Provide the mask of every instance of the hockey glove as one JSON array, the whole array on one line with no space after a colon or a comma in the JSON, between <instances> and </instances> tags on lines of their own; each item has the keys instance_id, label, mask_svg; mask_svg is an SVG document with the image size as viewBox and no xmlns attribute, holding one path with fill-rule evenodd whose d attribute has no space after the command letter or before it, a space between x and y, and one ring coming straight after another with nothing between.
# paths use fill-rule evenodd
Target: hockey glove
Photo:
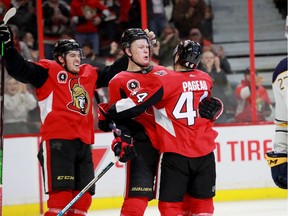
<instances>
[{"instance_id":1,"label":"hockey glove","mask_svg":"<svg viewBox=\"0 0 288 216\"><path fill-rule=\"evenodd\" d=\"M135 148L133 144L131 143L132 139L130 136L124 136L122 135L121 137L119 136L114 138L114 139L112 142L111 147L114 152L115 156L117 156L119 157L119 161L124 163L136 157L137 155L136 149ZM123 139L121 138L122 137L123 137ZM128 142L125 142L126 141Z\"/></svg>"},{"instance_id":2,"label":"hockey glove","mask_svg":"<svg viewBox=\"0 0 288 216\"><path fill-rule=\"evenodd\" d=\"M110 125L110 121L108 117L107 116L107 112L109 108L109 107L108 103L101 103L99 104L98 105L98 125L99 129L105 132L107 132L111 131Z\"/></svg>"},{"instance_id":3,"label":"hockey glove","mask_svg":"<svg viewBox=\"0 0 288 216\"><path fill-rule=\"evenodd\" d=\"M13 34L10 28L10 27L3 23L5 22L1 21L0 22L0 41L4 42L4 49L6 50L12 47L13 45Z\"/></svg>"},{"instance_id":4,"label":"hockey glove","mask_svg":"<svg viewBox=\"0 0 288 216\"><path fill-rule=\"evenodd\" d=\"M271 168L271 172L274 182L278 187L283 189L287 189L287 165L288 161L287 158L287 154L283 153L276 153L272 151L266 153L265 157L268 162L268 164Z\"/></svg>"},{"instance_id":5,"label":"hockey glove","mask_svg":"<svg viewBox=\"0 0 288 216\"><path fill-rule=\"evenodd\" d=\"M108 17L112 14L111 13L108 9L104 9L101 14L100 19L101 17L101 21L105 21L107 17Z\"/></svg>"},{"instance_id":6,"label":"hockey glove","mask_svg":"<svg viewBox=\"0 0 288 216\"><path fill-rule=\"evenodd\" d=\"M223 104L221 100L215 97L206 97L200 102L199 107L199 113L202 118L210 119L210 120L214 121L222 114L223 110Z\"/></svg>"}]
</instances>

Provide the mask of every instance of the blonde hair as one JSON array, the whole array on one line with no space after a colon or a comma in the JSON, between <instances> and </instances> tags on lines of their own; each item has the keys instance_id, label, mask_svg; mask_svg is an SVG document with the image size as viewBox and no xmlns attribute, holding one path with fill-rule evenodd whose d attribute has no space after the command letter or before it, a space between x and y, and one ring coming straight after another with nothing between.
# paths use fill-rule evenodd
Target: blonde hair
<instances>
[{"instance_id":1,"label":"blonde hair","mask_svg":"<svg viewBox=\"0 0 288 216\"><path fill-rule=\"evenodd\" d=\"M9 75L8 74L5 78L5 83L4 90L7 94L8 88L8 82L11 80L15 80L16 84L19 84L19 81L18 81L14 78ZM19 85L18 88L19 90Z\"/></svg>"}]
</instances>

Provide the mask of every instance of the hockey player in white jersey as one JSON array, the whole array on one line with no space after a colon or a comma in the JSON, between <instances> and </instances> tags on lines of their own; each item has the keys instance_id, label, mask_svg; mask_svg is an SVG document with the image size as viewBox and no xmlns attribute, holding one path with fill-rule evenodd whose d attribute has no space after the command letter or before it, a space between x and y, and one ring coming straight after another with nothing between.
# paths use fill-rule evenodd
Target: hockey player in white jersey
<instances>
[{"instance_id":1,"label":"hockey player in white jersey","mask_svg":"<svg viewBox=\"0 0 288 216\"><path fill-rule=\"evenodd\" d=\"M271 169L272 177L275 183L278 187L283 189L287 189L287 166L288 160L287 156L288 150L288 92L288 66L287 57L280 61L273 72L272 83L273 92L275 100L275 119L276 127L275 131L273 151L266 154L266 158ZM288 15L286 18L285 32L285 36L288 40Z\"/></svg>"},{"instance_id":2,"label":"hockey player in white jersey","mask_svg":"<svg viewBox=\"0 0 288 216\"><path fill-rule=\"evenodd\" d=\"M283 189L287 189L287 159L288 137L288 96L287 98L288 90L288 80L287 57L280 61L280 62L277 66L274 71L272 80L273 82L272 87L275 100L275 119L276 127L275 131L273 151L271 152L267 152L266 157L268 163L271 168L272 177L275 183L278 187Z\"/></svg>"}]
</instances>

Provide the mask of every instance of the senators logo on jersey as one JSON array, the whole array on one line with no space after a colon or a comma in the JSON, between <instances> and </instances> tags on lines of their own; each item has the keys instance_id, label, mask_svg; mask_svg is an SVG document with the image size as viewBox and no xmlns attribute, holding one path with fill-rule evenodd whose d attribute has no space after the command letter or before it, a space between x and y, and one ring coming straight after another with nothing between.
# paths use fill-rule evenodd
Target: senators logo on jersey
<instances>
[{"instance_id":1,"label":"senators logo on jersey","mask_svg":"<svg viewBox=\"0 0 288 216\"><path fill-rule=\"evenodd\" d=\"M70 87L72 98L72 102L70 102L67 106L68 108L72 110L80 113L86 115L89 111L89 104L90 102L88 94L85 90L80 84L78 79L71 79L69 85L70 83Z\"/></svg>"}]
</instances>

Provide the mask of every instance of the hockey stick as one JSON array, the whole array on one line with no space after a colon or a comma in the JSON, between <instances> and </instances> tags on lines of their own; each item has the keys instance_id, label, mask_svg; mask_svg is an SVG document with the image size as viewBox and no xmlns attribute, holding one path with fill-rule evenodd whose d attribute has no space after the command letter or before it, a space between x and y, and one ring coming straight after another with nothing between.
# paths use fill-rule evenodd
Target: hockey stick
<instances>
[{"instance_id":1,"label":"hockey stick","mask_svg":"<svg viewBox=\"0 0 288 216\"><path fill-rule=\"evenodd\" d=\"M76 196L63 208L57 215L57 216L61 216L76 202L81 198L84 193L88 191L88 189L94 185L112 166L118 161L119 157L115 157L113 162L112 160L96 177L89 182L87 186L80 191L77 196ZM114 123L110 125L110 126L112 130L115 134L120 135L121 131L118 129L116 127L115 123Z\"/></svg>"},{"instance_id":2,"label":"hockey stick","mask_svg":"<svg viewBox=\"0 0 288 216\"><path fill-rule=\"evenodd\" d=\"M4 42L2 42L1 53L1 85L0 104L0 110L1 114L0 119L0 127L1 125L0 132L0 136L1 134L0 141L0 215L2 215L2 183L3 175L2 177L3 165L3 156L4 136L4 125L3 121L4 115L4 84L5 78L4 61L3 57L4 53ZM16 8L12 7L14 8L9 9L5 15L3 19L4 24L8 24L7 23L11 17L13 17L16 13Z\"/></svg>"},{"instance_id":3,"label":"hockey stick","mask_svg":"<svg viewBox=\"0 0 288 216\"><path fill-rule=\"evenodd\" d=\"M9 20L15 15L17 11L15 7L13 7L9 9L5 15L3 19L4 24L6 25ZM5 55L4 54L4 44L2 40L2 43L1 56ZM2 62L3 64L3 61Z\"/></svg>"},{"instance_id":4,"label":"hockey stick","mask_svg":"<svg viewBox=\"0 0 288 216\"><path fill-rule=\"evenodd\" d=\"M115 157L115 160L110 162L98 175L98 176L91 180L86 187L81 190L78 195L74 197L71 202L67 204L65 208L58 213L57 216L61 216L76 202L81 198L84 193L88 191L88 189L94 185L111 167L118 161L118 157Z\"/></svg>"}]
</instances>

